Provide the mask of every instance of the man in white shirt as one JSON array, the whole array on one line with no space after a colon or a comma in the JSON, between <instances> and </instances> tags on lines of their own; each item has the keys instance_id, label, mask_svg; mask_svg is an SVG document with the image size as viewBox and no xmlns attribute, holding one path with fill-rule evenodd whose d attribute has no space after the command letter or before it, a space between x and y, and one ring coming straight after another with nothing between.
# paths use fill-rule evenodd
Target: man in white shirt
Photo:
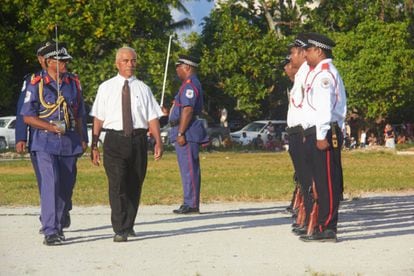
<instances>
[{"instance_id":1,"label":"man in white shirt","mask_svg":"<svg viewBox=\"0 0 414 276\"><path fill-rule=\"evenodd\" d=\"M102 83L99 87L90 115L94 117L92 144L91 148L92 152L91 158L94 165L100 165L100 156L97 144L102 127L106 129L106 133L104 145L104 166L108 179L112 226L115 233L114 242L122 242L127 241L128 237L135 236L133 228L140 200L142 185L146 174L147 164L147 131L149 130L155 141L154 150L154 157L156 161L162 157L163 149L160 134L159 119L163 114L150 89L146 84L136 78L134 74L136 68L137 56L135 50L129 47L121 47L116 54L116 64L118 71L118 75Z\"/></svg>"},{"instance_id":2,"label":"man in white shirt","mask_svg":"<svg viewBox=\"0 0 414 276\"><path fill-rule=\"evenodd\" d=\"M289 64L285 65L285 72L289 74L289 66L292 66L292 72L296 72L293 78L294 85L289 93L289 104L287 116L287 124L288 126L286 130L289 135L289 153L291 157L295 172L295 180L300 183L298 188L297 186L295 193L300 193L302 202L297 211L296 221L293 225L292 232L298 235L306 234L306 227L312 206L312 201L309 192L309 188L311 185L310 171L306 165L304 157L303 128L302 126L305 114L303 112L303 103L305 99L304 88L304 82L309 71L309 67L305 59L305 49L301 48L306 45L307 39L306 34L299 34L290 46ZM297 198L296 194L292 200L292 208L295 200Z\"/></svg>"}]
</instances>

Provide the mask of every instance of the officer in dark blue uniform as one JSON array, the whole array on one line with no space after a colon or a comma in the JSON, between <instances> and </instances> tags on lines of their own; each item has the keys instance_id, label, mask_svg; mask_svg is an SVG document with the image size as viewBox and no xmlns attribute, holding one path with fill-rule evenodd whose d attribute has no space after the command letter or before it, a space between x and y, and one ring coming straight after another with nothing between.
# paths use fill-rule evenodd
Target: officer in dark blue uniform
<instances>
[{"instance_id":1,"label":"officer in dark blue uniform","mask_svg":"<svg viewBox=\"0 0 414 276\"><path fill-rule=\"evenodd\" d=\"M196 74L196 69L200 60L190 56L180 55L176 67L177 75L183 83L174 99L173 105L170 111L169 122L172 127L170 133L170 141L175 144L175 148L179 165L183 188L184 200L183 204L177 209L172 212L179 214L199 213L200 193L200 184L201 180L199 154L199 145L208 142L206 130L202 122L198 117L201 113L203 108L203 94L201 86Z\"/></svg>"},{"instance_id":2,"label":"officer in dark blue uniform","mask_svg":"<svg viewBox=\"0 0 414 276\"><path fill-rule=\"evenodd\" d=\"M25 96L20 114L24 116L24 122L32 128L32 141L30 151L35 152L40 175L41 219L43 230L45 236L44 245L60 245L65 238L62 230L65 223L65 215L70 207L70 202L76 178L76 163L78 156L82 154L87 146L83 138L83 120L85 113L83 98L77 82L66 72L66 62L72 58L64 47L51 49L44 55L46 67L46 71L43 75L34 77L27 86Z\"/></svg>"},{"instance_id":3,"label":"officer in dark blue uniform","mask_svg":"<svg viewBox=\"0 0 414 276\"><path fill-rule=\"evenodd\" d=\"M38 45L36 53L40 66L43 69L33 74L29 74L24 77L24 80L17 104L16 123L15 130L16 152L19 153L24 153L27 145L37 181L39 192L40 194L40 176L36 159L36 152L30 150L32 141L32 136L33 132L31 127L25 123L23 117L20 113L26 93L26 88L30 83L32 79L42 76L46 73L46 67L44 55L56 48L56 44L51 41L45 41ZM72 208L72 204L70 200L70 205L68 211L65 215L65 223L63 228L69 228L71 221L69 212ZM87 145L88 142L86 116L83 121L83 138ZM76 74L67 73L69 77L77 83L77 89L81 90L79 79ZM62 67L62 69L66 69L66 67ZM38 232L42 233L42 229Z\"/></svg>"}]
</instances>

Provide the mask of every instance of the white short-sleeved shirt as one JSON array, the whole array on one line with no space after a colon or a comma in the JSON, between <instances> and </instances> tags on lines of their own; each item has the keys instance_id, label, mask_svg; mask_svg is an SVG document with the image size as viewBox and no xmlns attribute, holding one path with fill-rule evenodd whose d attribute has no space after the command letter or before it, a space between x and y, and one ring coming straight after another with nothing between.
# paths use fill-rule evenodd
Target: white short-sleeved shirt
<instances>
[{"instance_id":1,"label":"white short-sleeved shirt","mask_svg":"<svg viewBox=\"0 0 414 276\"><path fill-rule=\"evenodd\" d=\"M289 93L289 103L287 115L287 123L288 127L292 127L302 125L304 113L303 115L303 102L305 98L304 87L305 80L307 75L309 71L309 67L305 61L299 68L295 76L294 80L294 84L292 88Z\"/></svg>"},{"instance_id":2,"label":"white short-sleeved shirt","mask_svg":"<svg viewBox=\"0 0 414 276\"><path fill-rule=\"evenodd\" d=\"M122 119L122 88L126 79L118 74L118 75L104 82L100 85L93 105L90 114L103 122L103 129L123 130ZM134 77L128 78L131 95L131 109L134 129L141 128L148 129L148 122L156 118L160 118L163 114L159 105L153 95L150 88L143 82Z\"/></svg>"},{"instance_id":3,"label":"white short-sleeved shirt","mask_svg":"<svg viewBox=\"0 0 414 276\"><path fill-rule=\"evenodd\" d=\"M316 135L318 140L322 140L325 139L327 132L330 128L330 123L336 122L343 131L347 108L346 107L346 95L343 82L337 70L333 64L331 59L323 59L308 75L305 82L305 89L306 99L304 102L303 109L305 116L303 126L305 129L316 125Z\"/></svg>"}]
</instances>

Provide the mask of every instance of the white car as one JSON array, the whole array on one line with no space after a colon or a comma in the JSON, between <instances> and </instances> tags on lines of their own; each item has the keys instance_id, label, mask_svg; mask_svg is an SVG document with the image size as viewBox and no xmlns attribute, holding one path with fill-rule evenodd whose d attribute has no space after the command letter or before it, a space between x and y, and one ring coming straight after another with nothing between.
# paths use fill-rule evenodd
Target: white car
<instances>
[{"instance_id":1,"label":"white car","mask_svg":"<svg viewBox=\"0 0 414 276\"><path fill-rule=\"evenodd\" d=\"M15 132L16 116L6 116L4 117L0 117L0 150L8 149L10 148L14 148L15 146Z\"/></svg>"},{"instance_id":2,"label":"white car","mask_svg":"<svg viewBox=\"0 0 414 276\"><path fill-rule=\"evenodd\" d=\"M260 134L263 141L265 144L267 141L269 132L267 127L270 121L272 122L274 129L274 134L280 138L282 142L287 134L286 131L286 125L287 127L286 121L282 120L260 120L258 121L254 121L244 126L241 130L230 133L233 142L239 143L243 132L246 133L247 139L251 141L255 138Z\"/></svg>"},{"instance_id":3,"label":"white car","mask_svg":"<svg viewBox=\"0 0 414 276\"><path fill-rule=\"evenodd\" d=\"M103 144L105 137L106 134L105 129L102 129L99 138L98 143L98 147L101 147ZM91 146L92 140L92 124L87 124L87 129L89 144L89 146Z\"/></svg>"}]
</instances>

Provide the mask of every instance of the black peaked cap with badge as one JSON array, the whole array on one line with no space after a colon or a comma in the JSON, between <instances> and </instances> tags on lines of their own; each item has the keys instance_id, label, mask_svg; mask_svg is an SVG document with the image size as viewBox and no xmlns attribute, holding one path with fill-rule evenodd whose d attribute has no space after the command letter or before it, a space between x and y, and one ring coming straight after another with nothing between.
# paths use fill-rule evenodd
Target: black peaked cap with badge
<instances>
[{"instance_id":1,"label":"black peaked cap with badge","mask_svg":"<svg viewBox=\"0 0 414 276\"><path fill-rule=\"evenodd\" d=\"M193 67L198 67L199 63L200 63L200 59L193 56L187 55L179 55L179 58L177 62L176 61L176 66L181 64L185 64L189 65Z\"/></svg>"},{"instance_id":2,"label":"black peaked cap with badge","mask_svg":"<svg viewBox=\"0 0 414 276\"><path fill-rule=\"evenodd\" d=\"M55 43L52 41L45 41L40 43L39 43L36 48L36 55L39 56L43 56L47 53L51 51L51 49L55 49L56 47Z\"/></svg>"},{"instance_id":3,"label":"black peaked cap with badge","mask_svg":"<svg viewBox=\"0 0 414 276\"><path fill-rule=\"evenodd\" d=\"M308 40L307 34L305 33L301 33L299 34L298 34L293 42L288 45L290 47L288 48L295 47L306 47Z\"/></svg>"},{"instance_id":4,"label":"black peaked cap with badge","mask_svg":"<svg viewBox=\"0 0 414 276\"><path fill-rule=\"evenodd\" d=\"M307 45L303 47L307 48L312 47L316 47L321 48L327 50L331 50L335 47L336 43L332 40L326 36L318 33L309 33L305 36L307 36Z\"/></svg>"},{"instance_id":5,"label":"black peaked cap with badge","mask_svg":"<svg viewBox=\"0 0 414 276\"><path fill-rule=\"evenodd\" d=\"M72 56L70 55L69 54L65 46L67 46L63 43L61 43L58 45L58 49L56 49L56 45L54 42L52 45L48 45L43 51L42 49L43 56L44 58L48 58L60 60L67 60L72 59Z\"/></svg>"}]
</instances>

